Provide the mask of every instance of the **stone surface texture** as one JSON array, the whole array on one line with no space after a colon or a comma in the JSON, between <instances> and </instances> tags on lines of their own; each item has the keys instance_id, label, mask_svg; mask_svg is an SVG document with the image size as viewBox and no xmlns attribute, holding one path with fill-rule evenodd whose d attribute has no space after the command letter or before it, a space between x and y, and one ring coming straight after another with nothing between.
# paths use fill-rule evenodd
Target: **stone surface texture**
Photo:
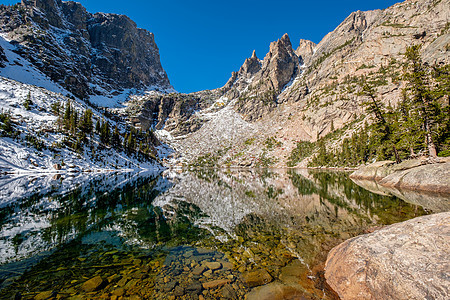
<instances>
[{"instance_id":1,"label":"stone surface texture","mask_svg":"<svg viewBox=\"0 0 450 300\"><path fill-rule=\"evenodd\" d=\"M448 299L450 292L450 281L448 276L450 251L450 212L421 217L386 227L373 233L356 237L346 241L331 250L327 258L325 276L329 284L339 295L343 300L350 299Z\"/></svg>"}]
</instances>

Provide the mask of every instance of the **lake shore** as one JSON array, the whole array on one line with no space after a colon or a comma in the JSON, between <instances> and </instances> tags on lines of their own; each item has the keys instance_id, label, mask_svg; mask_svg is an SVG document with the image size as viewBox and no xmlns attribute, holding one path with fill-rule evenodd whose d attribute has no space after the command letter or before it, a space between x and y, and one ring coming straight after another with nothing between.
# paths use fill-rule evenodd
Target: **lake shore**
<instances>
[{"instance_id":1,"label":"lake shore","mask_svg":"<svg viewBox=\"0 0 450 300\"><path fill-rule=\"evenodd\" d=\"M388 188L399 188L405 190L410 190L443 194L450 194L450 158L439 158L437 161L432 163L426 159L418 159L408 160L396 165L393 161L382 161L361 167L350 175L350 178L354 180L371 180L377 183L377 185Z\"/></svg>"},{"instance_id":2,"label":"lake shore","mask_svg":"<svg viewBox=\"0 0 450 300\"><path fill-rule=\"evenodd\" d=\"M450 233L450 160L446 158L434 163L421 159L411 160L396 164L391 161L384 161L361 167L349 176L355 183L372 192L382 195L394 195L409 203L417 205L436 214L420 217L388 226L374 232L349 239L332 249L328 254L325 269L325 275L327 282L342 299L423 299L430 296L434 299L446 299L449 293L448 284L440 275L445 273L446 262L450 253L450 241L447 237Z\"/></svg>"}]
</instances>

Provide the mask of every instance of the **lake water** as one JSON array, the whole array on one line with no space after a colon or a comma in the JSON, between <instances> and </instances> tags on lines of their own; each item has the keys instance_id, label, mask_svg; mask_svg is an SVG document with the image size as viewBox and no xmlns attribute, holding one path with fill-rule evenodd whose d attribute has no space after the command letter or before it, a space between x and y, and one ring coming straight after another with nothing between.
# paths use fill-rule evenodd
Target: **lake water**
<instances>
[{"instance_id":1,"label":"lake water","mask_svg":"<svg viewBox=\"0 0 450 300\"><path fill-rule=\"evenodd\" d=\"M206 169L187 172L168 171L158 176L147 174L97 174L28 178L10 178L0 181L3 190L0 211L0 298L45 299L49 297L79 299L243 299L247 293L249 299L284 299L338 299L324 281L323 269L328 251L345 239L375 230L383 225L399 222L432 212L392 196L382 196L361 188L348 179L348 173L305 170L222 170Z\"/></svg>"}]
</instances>

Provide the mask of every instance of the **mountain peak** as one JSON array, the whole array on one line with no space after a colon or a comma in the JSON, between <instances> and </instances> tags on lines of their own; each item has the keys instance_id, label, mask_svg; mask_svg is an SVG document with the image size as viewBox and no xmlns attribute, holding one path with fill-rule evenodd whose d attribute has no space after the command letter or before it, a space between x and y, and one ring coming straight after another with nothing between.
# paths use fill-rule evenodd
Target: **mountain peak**
<instances>
[{"instance_id":1,"label":"mountain peak","mask_svg":"<svg viewBox=\"0 0 450 300\"><path fill-rule=\"evenodd\" d=\"M12 8L6 6L0 7L0 27L8 25L1 31L11 39L20 40L20 55L27 58L38 69L57 83L80 98L89 98L93 96L103 96L129 89L144 90L154 88L164 90L172 88L166 73L162 67L160 61L159 51L152 33L138 27L129 17L122 15L102 13L91 14L80 4L72 1L50 0L22 0L21 5L27 9L15 11L22 18L12 19L6 17ZM24 38L21 19L29 18L33 20L29 26L34 28L30 32L36 36ZM48 67L47 61L52 61L52 66Z\"/></svg>"},{"instance_id":2,"label":"mountain peak","mask_svg":"<svg viewBox=\"0 0 450 300\"><path fill-rule=\"evenodd\" d=\"M279 41L283 43L284 45L292 47L292 45L288 34L286 32L281 38Z\"/></svg>"},{"instance_id":3,"label":"mountain peak","mask_svg":"<svg viewBox=\"0 0 450 300\"><path fill-rule=\"evenodd\" d=\"M251 57L253 59L257 58L256 53L256 52L254 49Z\"/></svg>"}]
</instances>

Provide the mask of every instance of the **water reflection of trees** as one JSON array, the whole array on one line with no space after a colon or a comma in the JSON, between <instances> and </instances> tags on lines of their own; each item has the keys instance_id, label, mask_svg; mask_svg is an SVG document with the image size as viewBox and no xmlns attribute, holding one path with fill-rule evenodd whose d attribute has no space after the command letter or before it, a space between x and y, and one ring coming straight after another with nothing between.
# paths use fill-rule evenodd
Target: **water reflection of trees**
<instances>
[{"instance_id":1,"label":"water reflection of trees","mask_svg":"<svg viewBox=\"0 0 450 300\"><path fill-rule=\"evenodd\" d=\"M95 244L89 247L101 247L106 243L124 251L131 248L142 249L161 249L165 247L175 246L193 243L210 235L208 231L200 228L194 224L197 218L203 215L200 209L192 204L181 202L176 205L177 213L170 218L166 217L162 209L153 205L153 200L171 186L164 177L137 177L111 191L106 191L101 188L103 179L91 181L89 185L80 187L65 195L53 196L51 200L54 206L41 211L38 209L49 200L44 200L36 195L24 199L3 209L2 228L11 227L21 220L29 221L30 217L49 220L46 228L31 228L13 236L4 236L6 246L15 248L16 255L4 260L3 270L16 270L17 263L11 261L37 255L44 250L55 249L55 254L47 253L43 265L50 265L59 263L60 253L70 252L75 258L79 255L78 251L88 251L83 247L74 247L92 239L91 237L103 232L105 237L115 241L99 240L99 245ZM10 272L0 272L0 282L14 274ZM21 264L35 265L39 260L24 260ZM17 255L22 243L26 248L22 249L22 255ZM32 238L37 235L39 239Z\"/></svg>"},{"instance_id":2,"label":"water reflection of trees","mask_svg":"<svg viewBox=\"0 0 450 300\"><path fill-rule=\"evenodd\" d=\"M399 198L391 196L386 196L373 193L357 185L348 178L349 172L324 172L312 170L309 171L310 180L292 170L288 172L293 185L297 187L300 193L307 194L317 193L322 198L337 206L348 210L355 213L363 211L372 217L376 216L381 224L390 224L398 222L427 213L421 207L409 204ZM352 204L356 204L356 210Z\"/></svg>"}]
</instances>

